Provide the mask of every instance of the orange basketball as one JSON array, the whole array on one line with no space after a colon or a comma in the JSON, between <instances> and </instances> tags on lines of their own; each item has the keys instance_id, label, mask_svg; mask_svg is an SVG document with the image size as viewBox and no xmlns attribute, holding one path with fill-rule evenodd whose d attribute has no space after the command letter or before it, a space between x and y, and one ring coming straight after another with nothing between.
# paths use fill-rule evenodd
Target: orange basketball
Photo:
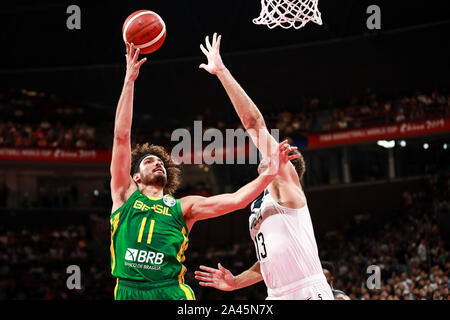
<instances>
[{"instance_id":1,"label":"orange basketball","mask_svg":"<svg viewBox=\"0 0 450 320\"><path fill-rule=\"evenodd\" d=\"M159 49L165 40L166 34L166 28L164 22L159 15L152 11L148 10L139 10L128 16L123 25L122 31L123 35L123 40L126 42L133 43L136 48L140 48L140 53L145 54L151 53Z\"/></svg>"}]
</instances>

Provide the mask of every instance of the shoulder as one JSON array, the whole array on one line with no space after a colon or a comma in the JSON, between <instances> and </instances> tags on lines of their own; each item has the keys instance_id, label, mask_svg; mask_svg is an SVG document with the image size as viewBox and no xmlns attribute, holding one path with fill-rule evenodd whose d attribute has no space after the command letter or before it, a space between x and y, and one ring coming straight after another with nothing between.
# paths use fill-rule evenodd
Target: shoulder
<instances>
[{"instance_id":1,"label":"shoulder","mask_svg":"<svg viewBox=\"0 0 450 320\"><path fill-rule=\"evenodd\" d=\"M289 181L279 179L273 182L269 188L271 197L280 205L287 208L296 209L303 208L307 203L306 197L303 190L301 186Z\"/></svg>"},{"instance_id":2,"label":"shoulder","mask_svg":"<svg viewBox=\"0 0 450 320\"><path fill-rule=\"evenodd\" d=\"M186 196L180 199L179 200L180 206L185 223L190 232L195 222L195 218L193 218L192 213L192 209L196 202L200 201L206 198L202 196L191 195L193 196Z\"/></svg>"},{"instance_id":3,"label":"shoulder","mask_svg":"<svg viewBox=\"0 0 450 320\"><path fill-rule=\"evenodd\" d=\"M113 204L111 213L112 212L113 213L122 207L135 193L137 194L138 189L136 185L133 183L128 188L128 189L121 192L112 193L111 195Z\"/></svg>"}]
</instances>

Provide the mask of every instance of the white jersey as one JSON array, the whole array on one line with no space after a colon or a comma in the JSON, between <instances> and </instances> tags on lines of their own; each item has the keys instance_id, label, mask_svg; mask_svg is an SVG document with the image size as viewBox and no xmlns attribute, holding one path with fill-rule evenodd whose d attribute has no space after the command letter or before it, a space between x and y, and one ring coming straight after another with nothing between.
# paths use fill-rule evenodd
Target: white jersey
<instances>
[{"instance_id":1,"label":"white jersey","mask_svg":"<svg viewBox=\"0 0 450 320\"><path fill-rule=\"evenodd\" d=\"M249 219L251 237L255 244L257 257L260 262L261 272L268 289L269 295L280 296L306 286L312 285L311 281L316 283L327 284L321 265L309 211L307 205L299 209L286 208L278 204L266 190L263 196L257 199L252 205L252 212Z\"/></svg>"}]
</instances>

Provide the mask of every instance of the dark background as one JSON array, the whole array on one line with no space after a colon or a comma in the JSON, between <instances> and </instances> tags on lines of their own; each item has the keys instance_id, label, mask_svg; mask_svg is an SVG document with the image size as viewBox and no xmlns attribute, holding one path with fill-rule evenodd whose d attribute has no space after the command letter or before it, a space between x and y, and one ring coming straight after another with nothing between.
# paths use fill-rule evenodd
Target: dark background
<instances>
[{"instance_id":1,"label":"dark background","mask_svg":"<svg viewBox=\"0 0 450 320\"><path fill-rule=\"evenodd\" d=\"M122 23L130 13L143 8L154 10L166 21L167 38L160 50L150 55L137 84L135 110L164 110L182 112L185 108L202 110L205 105L212 105L216 111L227 105L228 100L218 82L198 67L205 60L199 48L206 35L217 32L223 35L221 50L225 62L253 99L262 106L273 104L286 104L303 96L342 97L363 92L368 86L382 92L398 92L413 86L435 88L448 84L449 52L448 40L450 21L445 1L353 1L320 1L319 6L324 24L320 26L309 23L301 30L276 28L271 30L264 26L254 25L251 20L259 15L260 1L202 1L128 1L124 2L96 1L61 2L51 1L37 3L17 2L2 5L0 26L1 30L2 56L0 63L0 86L15 86L55 93L63 97L80 99L114 108L119 96L124 74L124 46L121 34ZM366 26L367 15L366 8L373 3L381 7L382 27L381 31L369 31ZM66 9L69 4L78 4L81 9L81 30L67 30L66 25Z\"/></svg>"}]
</instances>

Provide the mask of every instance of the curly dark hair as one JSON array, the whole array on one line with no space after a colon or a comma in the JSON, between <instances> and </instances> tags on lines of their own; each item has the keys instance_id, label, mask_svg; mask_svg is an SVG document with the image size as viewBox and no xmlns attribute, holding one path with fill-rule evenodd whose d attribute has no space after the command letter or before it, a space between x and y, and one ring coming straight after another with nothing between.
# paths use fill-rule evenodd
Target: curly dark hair
<instances>
[{"instance_id":1,"label":"curly dark hair","mask_svg":"<svg viewBox=\"0 0 450 320\"><path fill-rule=\"evenodd\" d=\"M180 175L181 177L181 171L179 167L174 163L169 154L164 147L146 143L142 145L138 144L132 149L131 156L131 170L130 174L133 175L135 172L135 167L142 157L150 154L156 156L162 160L167 173L167 182L164 188L164 193L172 195L175 193L181 182Z\"/></svg>"}]
</instances>

